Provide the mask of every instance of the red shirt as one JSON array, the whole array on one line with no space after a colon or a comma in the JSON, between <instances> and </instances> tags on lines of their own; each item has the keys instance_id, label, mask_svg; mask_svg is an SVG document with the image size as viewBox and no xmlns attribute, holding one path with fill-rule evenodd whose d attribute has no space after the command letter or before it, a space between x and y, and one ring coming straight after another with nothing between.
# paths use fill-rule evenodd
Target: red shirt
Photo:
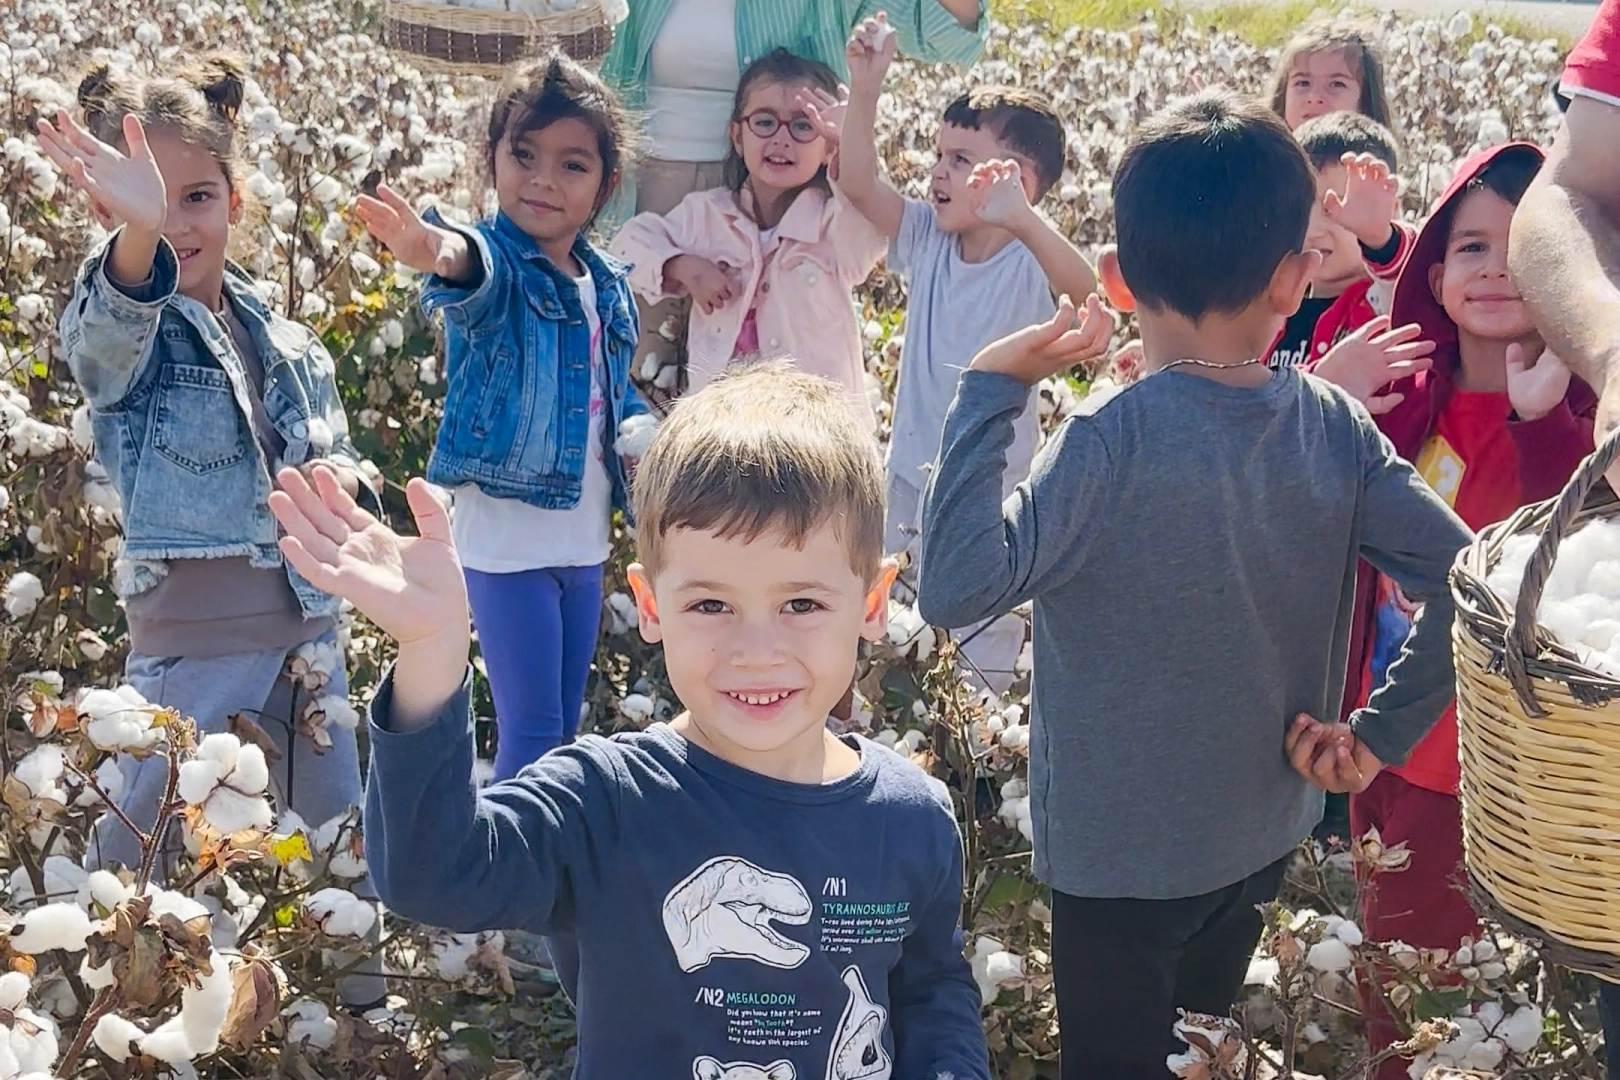
<instances>
[{"instance_id":1,"label":"red shirt","mask_svg":"<svg viewBox=\"0 0 1620 1080\"><path fill-rule=\"evenodd\" d=\"M1620 0L1603 0L1582 42L1569 55L1560 88L1565 94L1591 97L1620 106Z\"/></svg>"},{"instance_id":2,"label":"red shirt","mask_svg":"<svg viewBox=\"0 0 1620 1080\"><path fill-rule=\"evenodd\" d=\"M1511 408L1506 394L1455 392L1439 415L1436 429L1414 461L1418 472L1474 531L1509 517L1521 504L1518 449L1507 423ZM1415 610L1390 579L1378 575L1373 645L1362 673L1361 703L1381 681L1405 641ZM1411 755L1406 765L1392 770L1413 785L1446 794L1457 794L1459 775L1456 717L1454 703Z\"/></svg>"}]
</instances>

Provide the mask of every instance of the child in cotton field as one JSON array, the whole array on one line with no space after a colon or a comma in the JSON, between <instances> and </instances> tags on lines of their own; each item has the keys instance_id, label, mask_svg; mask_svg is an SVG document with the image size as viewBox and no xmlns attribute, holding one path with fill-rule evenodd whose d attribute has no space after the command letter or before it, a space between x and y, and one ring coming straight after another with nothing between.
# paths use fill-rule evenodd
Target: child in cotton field
<instances>
[{"instance_id":1,"label":"child in cotton field","mask_svg":"<svg viewBox=\"0 0 1620 1080\"><path fill-rule=\"evenodd\" d=\"M725 186L689 195L668 214L641 213L626 223L612 243L613 253L632 265L631 284L648 305L684 295L695 302L688 333L686 392L699 391L736 360L790 356L804 369L842 383L849 404L868 431L877 424L867 392L862 340L849 291L866 279L883 256L887 240L837 189L830 175L837 151L838 80L828 66L777 49L751 64L740 78L729 128ZM807 92L831 111L831 123L816 123L796 100Z\"/></svg>"},{"instance_id":2,"label":"child in cotton field","mask_svg":"<svg viewBox=\"0 0 1620 1080\"><path fill-rule=\"evenodd\" d=\"M961 380L925 503L919 605L931 623L962 626L1033 600L1036 627L1031 759L1035 874L1053 889L1053 963L1065 1079L1162 1077L1177 1008L1224 1015L1237 995L1262 924L1255 906L1275 898L1287 857L1323 814L1320 791L1365 788L1386 762L1400 762L1438 718L1452 692L1448 569L1470 533L1345 393L1292 367L1274 371L1264 363L1277 321L1296 309L1320 257L1303 248L1316 192L1309 162L1281 121L1264 107L1221 90L1175 104L1138 130L1113 180L1119 266L1138 310L1146 375L1089 415L1071 417L1053 434L1026 481L1003 503L1006 451L1031 386L1087 357L1107 336L1107 315L1093 297L1078 328L1073 306L980 352ZM1347 724L1315 720L1338 715L1357 564L1362 556L1427 603L1386 683Z\"/></svg>"},{"instance_id":3,"label":"child in cotton field","mask_svg":"<svg viewBox=\"0 0 1620 1080\"><path fill-rule=\"evenodd\" d=\"M1555 496L1593 446L1594 393L1543 347L1529 311L1508 273L1508 233L1514 208L1541 166L1543 153L1531 144L1517 143L1493 148L1464 163L1416 239L1393 296L1392 317L1413 324L1438 345L1432 369L1397 382L1387 390L1397 403L1376 420L1396 449L1474 530L1502 520L1524 504ZM1361 896L1368 938L1450 950L1479 933L1476 915L1459 886L1462 857L1458 736L1453 705L1402 768L1390 768L1351 800L1352 830L1356 836L1376 827L1385 844L1406 844L1412 856L1405 872L1380 876ZM1359 704L1385 680L1408 632L1417 601L1383 575L1367 572L1359 588L1349 679ZM1380 1018L1371 1029L1375 1050L1395 1038L1394 1028ZM1375 994L1364 994L1367 1015L1382 1018L1383 1010ZM1388 1080L1404 1075L1404 1063L1394 1062L1380 1074Z\"/></svg>"},{"instance_id":4,"label":"child in cotton field","mask_svg":"<svg viewBox=\"0 0 1620 1080\"><path fill-rule=\"evenodd\" d=\"M1301 139L1307 123L1340 111L1361 115L1388 133L1394 126L1386 90L1385 67L1375 25L1361 19L1343 16L1318 16L1309 21L1282 51L1275 67L1271 101L1273 109ZM1272 351L1271 366L1304 364L1321 357L1311 352L1316 324L1340 295L1334 288L1334 269L1331 264L1324 267L1327 279L1314 283L1298 309L1288 320ZM1394 252L1388 258L1372 260L1382 265L1393 261ZM1387 275L1392 283L1399 267ZM1379 248L1384 240L1380 237L1373 246Z\"/></svg>"},{"instance_id":5,"label":"child in cotton field","mask_svg":"<svg viewBox=\"0 0 1620 1080\"><path fill-rule=\"evenodd\" d=\"M842 388L778 362L728 376L681 402L640 464L634 494L641 562L630 570L644 638L663 643L671 685L690 711L637 733L584 738L477 792L469 781L474 761L466 671L469 636L465 585L445 512L421 479L406 489L421 537L404 539L355 506L328 475L285 474L272 506L287 530L286 556L315 582L345 597L399 642L399 659L372 702L366 857L383 899L401 915L463 931L516 926L552 936L560 975L579 1012L579 1080L622 1080L629 1077L989 1080L979 994L961 950L961 845L948 795L915 765L865 739L830 735L825 720L853 677L859 642L883 636L894 563L882 559L882 476L875 443L842 404Z\"/></svg>"},{"instance_id":6,"label":"child in cotton field","mask_svg":"<svg viewBox=\"0 0 1620 1080\"><path fill-rule=\"evenodd\" d=\"M923 493L958 376L979 349L1003 335L1051 316L1057 295L1085 296L1095 288L1094 271L1077 249L1033 208L1063 174L1066 142L1064 127L1049 103L1029 91L1005 87L976 87L946 107L938 135L938 161L930 175L928 199L906 199L880 174L874 134L878 98L895 52L895 36L882 13L857 27L847 47L850 93L840 150L839 189L890 240L888 266L907 280L908 300L888 459L886 548L916 556ZM1010 684L1024 637L1023 619L1013 617L967 632L966 656L998 692ZM1029 408L1016 424L1009 456L1008 488L1026 475L1039 431L1032 390ZM908 598L916 581L909 570L900 581Z\"/></svg>"}]
</instances>

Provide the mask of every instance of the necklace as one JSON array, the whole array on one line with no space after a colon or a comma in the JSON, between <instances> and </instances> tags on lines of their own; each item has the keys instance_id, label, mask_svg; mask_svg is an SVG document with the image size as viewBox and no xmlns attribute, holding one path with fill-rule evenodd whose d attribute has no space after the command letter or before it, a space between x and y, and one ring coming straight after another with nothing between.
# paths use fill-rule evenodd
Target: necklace
<instances>
[{"instance_id":1,"label":"necklace","mask_svg":"<svg viewBox=\"0 0 1620 1080\"><path fill-rule=\"evenodd\" d=\"M1211 369L1238 369L1263 363L1263 358L1256 358L1233 364L1221 364L1195 358L1184 358L1170 362L1159 369L1159 373L1165 372L1182 365L1191 365Z\"/></svg>"}]
</instances>

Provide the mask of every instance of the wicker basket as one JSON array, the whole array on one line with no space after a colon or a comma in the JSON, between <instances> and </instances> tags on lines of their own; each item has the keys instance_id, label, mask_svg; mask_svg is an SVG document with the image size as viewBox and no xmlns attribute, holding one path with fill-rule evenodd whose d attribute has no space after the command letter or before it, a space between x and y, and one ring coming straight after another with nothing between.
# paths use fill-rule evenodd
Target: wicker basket
<instances>
[{"instance_id":1,"label":"wicker basket","mask_svg":"<svg viewBox=\"0 0 1620 1080\"><path fill-rule=\"evenodd\" d=\"M1537 624L1536 613L1561 540L1582 523L1620 515L1620 504L1600 478L1620 452L1620 431L1584 462L1558 499L1530 506L1485 531L1460 556L1451 577L1458 610L1454 629L1466 866L1475 907L1513 932L1538 944L1547 960L1620 983L1620 680L1585 665ZM1509 536L1540 534L1512 612L1485 583Z\"/></svg>"},{"instance_id":2,"label":"wicker basket","mask_svg":"<svg viewBox=\"0 0 1620 1080\"><path fill-rule=\"evenodd\" d=\"M554 45L579 62L593 65L602 60L613 41L613 29L598 4L564 13L540 14L477 10L415 0L387 0L384 15L383 38L386 47L407 55L424 71L451 74L494 76L510 64L535 57Z\"/></svg>"}]
</instances>

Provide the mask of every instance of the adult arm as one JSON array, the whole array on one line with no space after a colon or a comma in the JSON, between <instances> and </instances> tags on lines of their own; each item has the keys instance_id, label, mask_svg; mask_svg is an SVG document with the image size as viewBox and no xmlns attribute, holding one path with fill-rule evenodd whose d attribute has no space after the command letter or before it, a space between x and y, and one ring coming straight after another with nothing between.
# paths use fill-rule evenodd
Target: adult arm
<instances>
[{"instance_id":1,"label":"adult arm","mask_svg":"<svg viewBox=\"0 0 1620 1080\"><path fill-rule=\"evenodd\" d=\"M1575 96L1545 166L1526 193L1514 216L1509 249L1510 269L1550 349L1600 394L1597 422L1598 439L1620 425L1620 150L1620 105L1590 97Z\"/></svg>"},{"instance_id":2,"label":"adult arm","mask_svg":"<svg viewBox=\"0 0 1620 1080\"><path fill-rule=\"evenodd\" d=\"M601 860L616 834L618 789L610 782L611 762L582 744L561 749L513 778L476 791L472 779L474 753L469 678L426 722L396 704L396 678L392 671L380 686L370 709L371 758L366 791L366 857L379 897L393 910L416 921L461 932L518 927L540 933L569 928L574 908L571 867Z\"/></svg>"},{"instance_id":3,"label":"adult arm","mask_svg":"<svg viewBox=\"0 0 1620 1080\"><path fill-rule=\"evenodd\" d=\"M1358 514L1361 527L1360 556L1394 581L1411 601L1423 605L1395 662L1389 667L1385 682L1350 719L1358 737L1384 764L1401 764L1443 713L1456 692L1451 636L1454 608L1448 577L1457 554L1473 539L1469 530L1380 432L1358 404L1355 408L1363 429L1364 474Z\"/></svg>"},{"instance_id":4,"label":"adult arm","mask_svg":"<svg viewBox=\"0 0 1620 1080\"><path fill-rule=\"evenodd\" d=\"M987 40L989 19L987 0L863 0L850 27L881 12L885 12L891 25L896 29L899 51L911 59L928 63L954 63L969 66L978 59Z\"/></svg>"}]
</instances>

